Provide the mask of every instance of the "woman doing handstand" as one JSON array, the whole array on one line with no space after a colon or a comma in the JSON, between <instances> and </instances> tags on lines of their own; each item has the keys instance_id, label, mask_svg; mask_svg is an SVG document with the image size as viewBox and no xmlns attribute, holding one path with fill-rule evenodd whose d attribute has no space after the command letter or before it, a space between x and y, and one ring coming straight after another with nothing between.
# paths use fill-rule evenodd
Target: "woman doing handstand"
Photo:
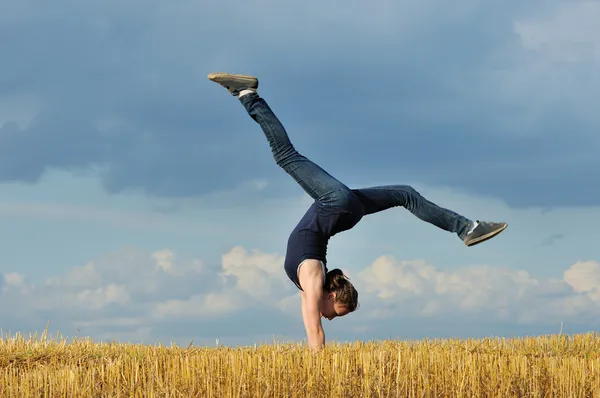
<instances>
[{"instance_id":1,"label":"woman doing handstand","mask_svg":"<svg viewBox=\"0 0 600 398\"><path fill-rule=\"evenodd\" d=\"M318 349L324 347L325 337L320 318L334 319L354 311L358 305L358 292L339 268L328 271L326 255L329 239L336 234L353 228L364 216L399 206L405 208L420 219L455 234L468 246L473 246L497 235L507 227L507 223L473 221L450 210L442 208L424 198L412 187L405 185L394 185L378 186L360 189L351 189L297 151L291 142L283 126L263 98L257 94L258 80L252 76L223 73L210 73L208 78L226 88L232 95L237 96L248 113L261 127L268 141L277 165L294 179L314 201L289 236L284 266L286 274L301 292L303 319L310 347Z\"/></svg>"}]
</instances>

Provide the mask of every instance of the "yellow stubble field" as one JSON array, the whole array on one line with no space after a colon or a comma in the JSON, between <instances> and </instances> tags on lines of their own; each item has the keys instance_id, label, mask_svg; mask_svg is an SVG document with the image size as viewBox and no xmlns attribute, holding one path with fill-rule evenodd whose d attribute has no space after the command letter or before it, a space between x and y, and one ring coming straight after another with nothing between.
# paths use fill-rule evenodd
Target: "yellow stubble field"
<instances>
[{"instance_id":1,"label":"yellow stubble field","mask_svg":"<svg viewBox=\"0 0 600 398\"><path fill-rule=\"evenodd\" d=\"M88 339L49 339L45 337L4 336L0 340L0 397L323 397L600 397L600 334L556 335L516 339L504 338L360 342L341 344L330 343L323 352L313 353L303 345L277 343L248 347L188 347L95 342Z\"/></svg>"}]
</instances>

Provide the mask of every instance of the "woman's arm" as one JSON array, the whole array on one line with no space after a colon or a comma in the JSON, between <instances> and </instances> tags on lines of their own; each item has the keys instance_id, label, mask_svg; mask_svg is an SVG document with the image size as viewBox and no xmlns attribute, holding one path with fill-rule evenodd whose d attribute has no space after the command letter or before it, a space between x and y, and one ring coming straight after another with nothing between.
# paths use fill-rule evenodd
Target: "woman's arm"
<instances>
[{"instance_id":1,"label":"woman's arm","mask_svg":"<svg viewBox=\"0 0 600 398\"><path fill-rule=\"evenodd\" d=\"M306 330L309 346L310 348L318 350L324 347L325 343L325 336L321 321L321 315L319 305L323 292L323 272L319 260L306 260L299 271L299 277L300 283L303 289L301 293L302 299L302 312L304 324Z\"/></svg>"}]
</instances>

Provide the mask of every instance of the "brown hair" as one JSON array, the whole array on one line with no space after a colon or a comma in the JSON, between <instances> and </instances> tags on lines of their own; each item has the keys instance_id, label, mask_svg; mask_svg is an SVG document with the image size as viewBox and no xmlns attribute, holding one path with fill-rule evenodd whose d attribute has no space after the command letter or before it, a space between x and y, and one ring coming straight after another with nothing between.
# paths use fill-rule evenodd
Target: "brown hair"
<instances>
[{"instance_id":1,"label":"brown hair","mask_svg":"<svg viewBox=\"0 0 600 398\"><path fill-rule=\"evenodd\" d=\"M326 273L326 279L324 288L329 292L336 292L336 297L335 301L341 305L347 307L352 313L358 306L358 293L354 287L350 282L348 277L339 269L334 269Z\"/></svg>"}]
</instances>

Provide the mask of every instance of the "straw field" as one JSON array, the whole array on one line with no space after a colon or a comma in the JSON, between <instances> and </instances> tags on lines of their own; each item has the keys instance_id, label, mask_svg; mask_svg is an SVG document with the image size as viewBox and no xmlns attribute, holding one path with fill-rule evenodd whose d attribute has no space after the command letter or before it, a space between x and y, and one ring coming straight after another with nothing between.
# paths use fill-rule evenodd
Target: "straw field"
<instances>
[{"instance_id":1,"label":"straw field","mask_svg":"<svg viewBox=\"0 0 600 398\"><path fill-rule=\"evenodd\" d=\"M0 397L352 397L600 397L600 334L558 335L522 339L436 340L363 342L348 344L329 344L326 350L316 354L299 344L275 344L249 347L187 347L93 342L86 339L73 340L32 336L27 338L17 335L0 338Z\"/></svg>"}]
</instances>

